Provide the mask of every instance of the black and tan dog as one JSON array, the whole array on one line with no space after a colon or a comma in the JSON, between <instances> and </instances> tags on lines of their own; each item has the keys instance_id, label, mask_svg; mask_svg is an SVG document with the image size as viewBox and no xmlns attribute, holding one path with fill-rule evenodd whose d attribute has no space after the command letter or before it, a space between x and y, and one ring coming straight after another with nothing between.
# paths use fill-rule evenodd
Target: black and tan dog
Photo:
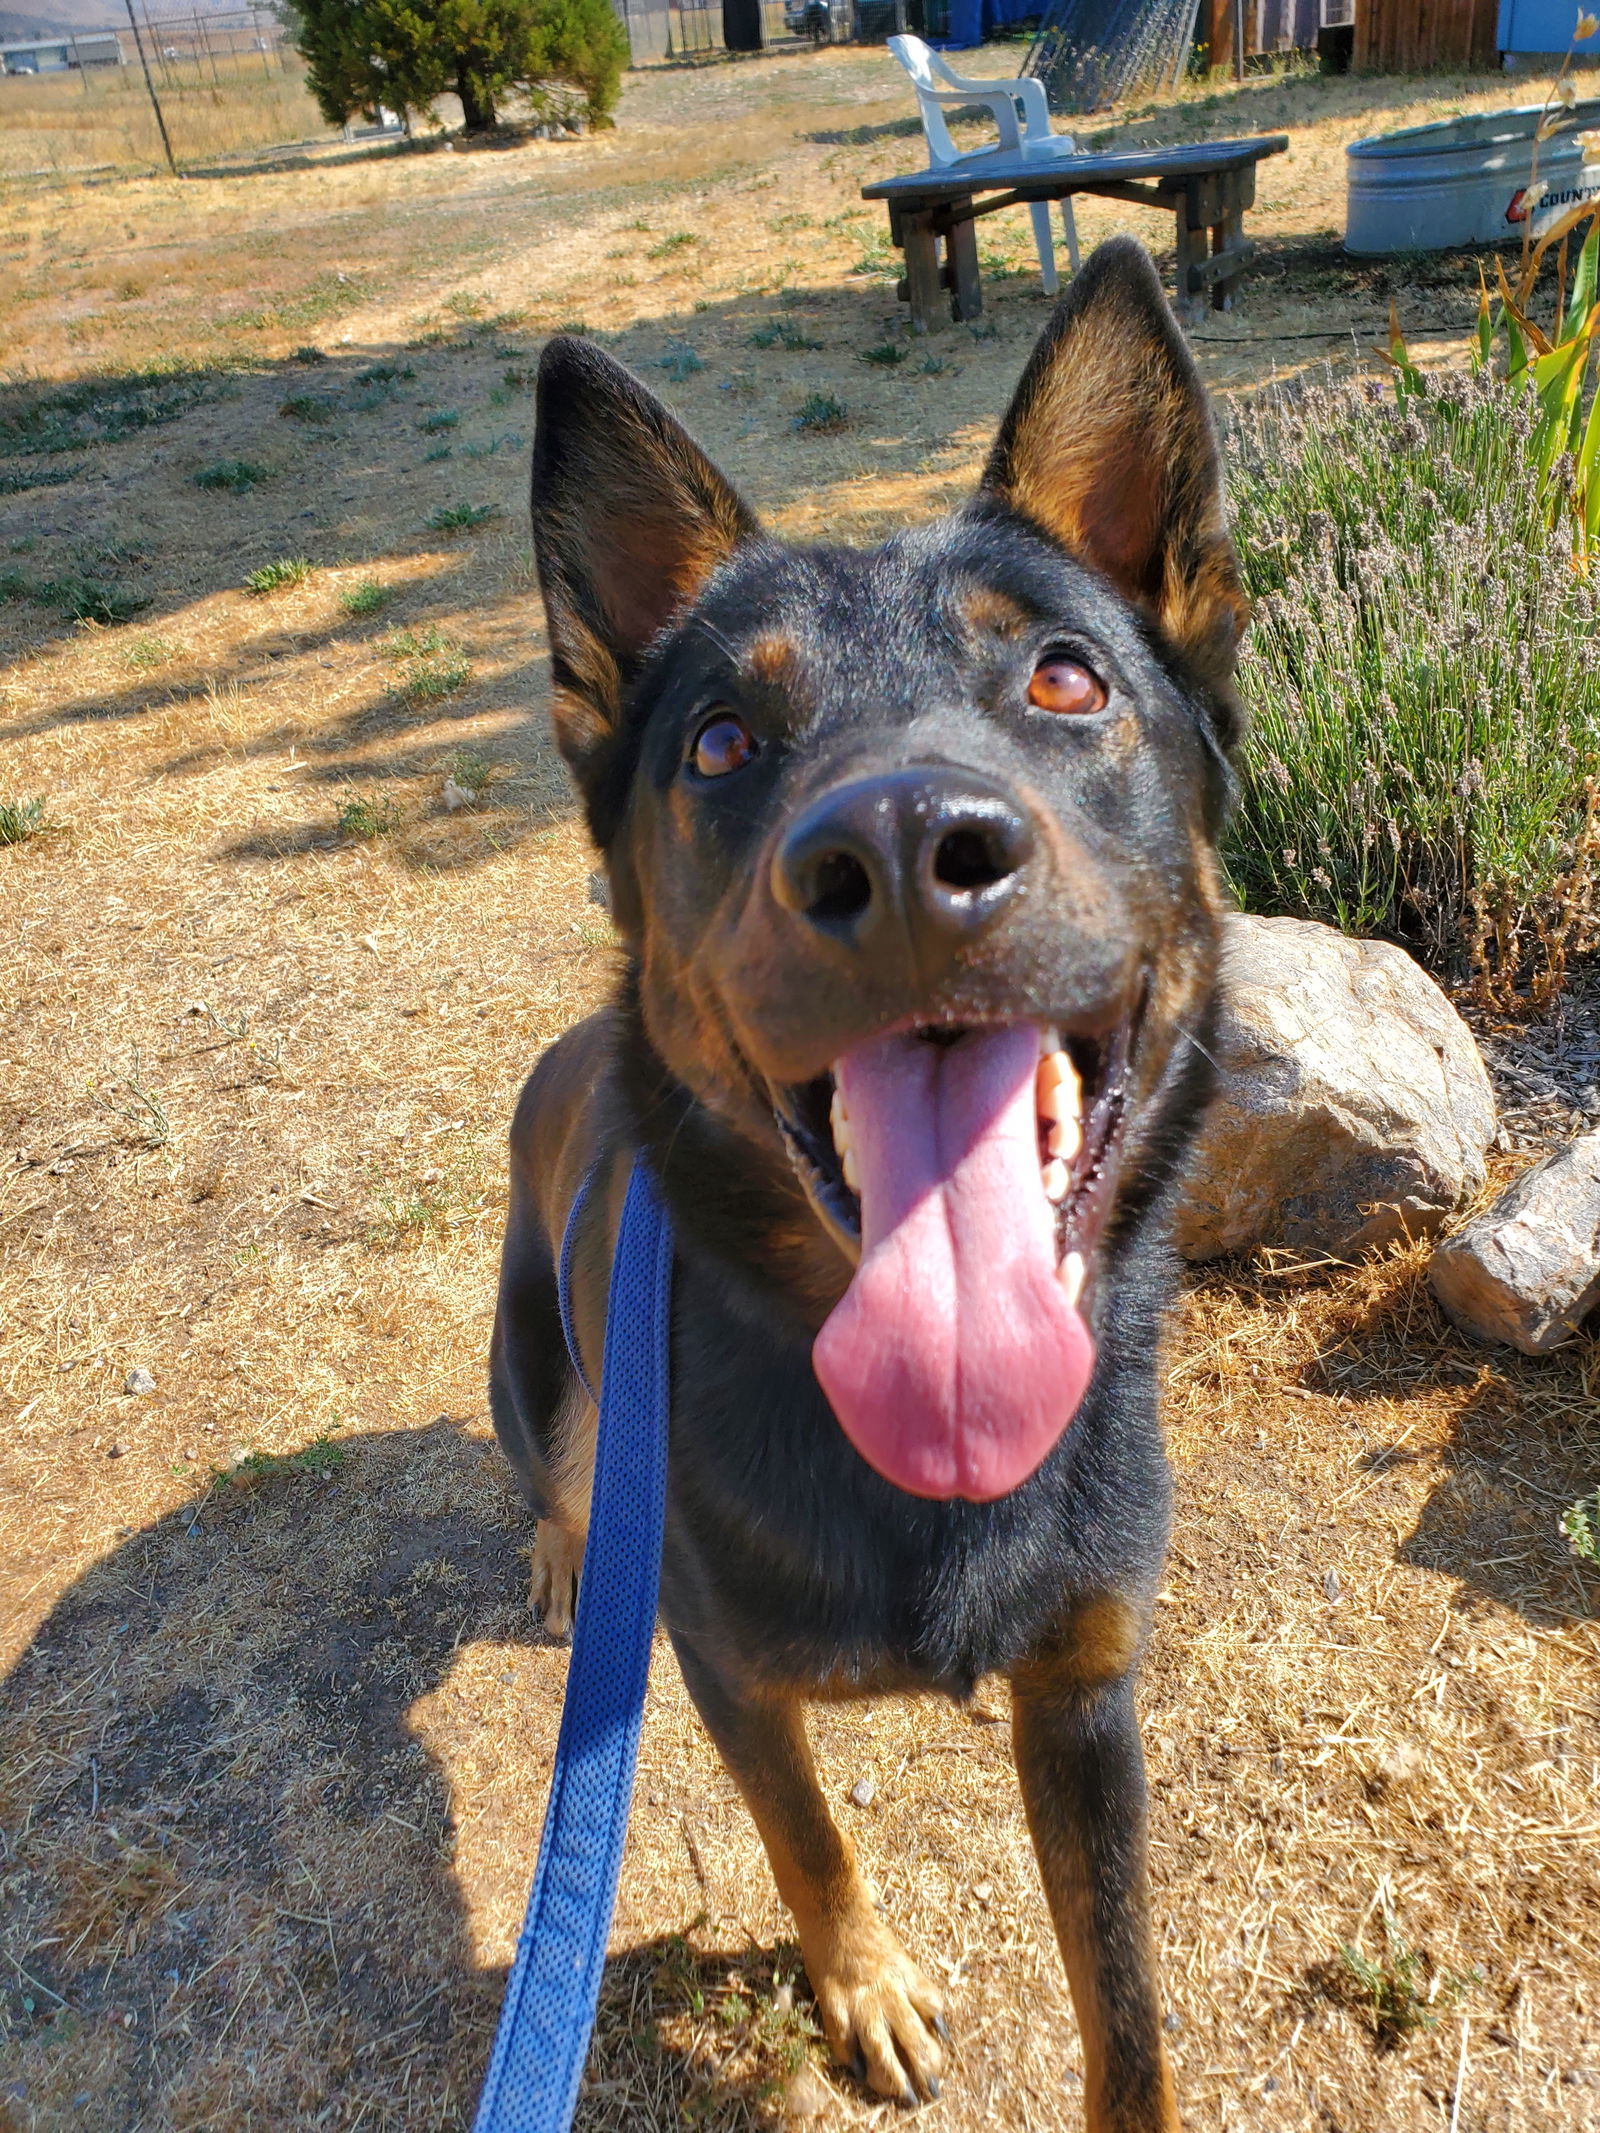
<instances>
[{"instance_id":1,"label":"black and tan dog","mask_svg":"<svg viewBox=\"0 0 1600 2133\"><path fill-rule=\"evenodd\" d=\"M1020 1784L1084 2039L1091 2129L1176 2127L1148 1925L1144 1782L1132 1686L1165 1548L1168 1488L1157 1418L1157 1341L1171 1282L1166 1233L1176 1171L1204 1099L1219 893L1212 846L1228 795L1240 598L1205 399L1146 255L1122 241L1101 248L1066 295L1028 364L973 502L960 513L866 552L779 544L654 398L593 346L557 338L541 364L532 509L557 684L555 726L607 864L626 965L614 1002L551 1049L525 1087L512 1132L512 1199L491 1371L495 1425L539 1520L533 1592L554 1628L568 1623L587 1521L595 1418L563 1345L554 1263L571 1203L591 1175L573 1243L572 1313L588 1379L598 1375L611 1247L635 1150L654 1165L676 1230L672 1424L662 1611L692 1696L763 1837L834 2051L889 2096L937 2093L942 2001L882 1921L816 1783L803 1718L805 1700L933 1691L963 1698L986 1673L1010 1677Z\"/></svg>"}]
</instances>

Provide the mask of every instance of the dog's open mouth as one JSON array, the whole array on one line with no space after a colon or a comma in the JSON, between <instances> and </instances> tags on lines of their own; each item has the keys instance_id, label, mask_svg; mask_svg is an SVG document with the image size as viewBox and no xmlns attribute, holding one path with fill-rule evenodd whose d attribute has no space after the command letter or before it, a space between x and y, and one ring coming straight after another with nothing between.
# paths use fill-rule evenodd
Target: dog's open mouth
<instances>
[{"instance_id":1,"label":"dog's open mouth","mask_svg":"<svg viewBox=\"0 0 1600 2133\"><path fill-rule=\"evenodd\" d=\"M849 1288L817 1338L813 1364L842 1426L867 1460L903 1489L926 1496L985 1499L1009 1493L1037 1467L1072 1420L1092 1376L1095 1349L1086 1318L1097 1249L1114 1196L1125 1112L1132 1023L1091 1038L1032 1023L910 1030L871 1040L840 1057L830 1074L778 1093L775 1111L792 1159L817 1211L860 1261Z\"/></svg>"}]
</instances>

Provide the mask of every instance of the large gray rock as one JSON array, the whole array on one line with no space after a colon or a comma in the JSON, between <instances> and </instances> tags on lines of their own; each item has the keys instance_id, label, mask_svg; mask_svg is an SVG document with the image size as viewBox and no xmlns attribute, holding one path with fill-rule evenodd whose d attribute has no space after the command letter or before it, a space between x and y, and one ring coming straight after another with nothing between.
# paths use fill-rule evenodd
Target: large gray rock
<instances>
[{"instance_id":1,"label":"large gray rock","mask_svg":"<svg viewBox=\"0 0 1600 2133\"><path fill-rule=\"evenodd\" d=\"M1429 1233L1485 1182L1485 1155L1497 1124L1492 1087L1474 1039L1441 990L1404 951L1384 943L1352 940L1318 923L1232 914L1225 920L1222 1011L1216 1054L1222 1085L1197 1149L1177 1230L1179 1248L1194 1260L1264 1244L1344 1255L1407 1234Z\"/></svg>"},{"instance_id":2,"label":"large gray rock","mask_svg":"<svg viewBox=\"0 0 1600 2133\"><path fill-rule=\"evenodd\" d=\"M1571 1340L1586 1315L1600 1303L1600 1132L1588 1132L1534 1166L1433 1254L1429 1278L1447 1314L1471 1331L1538 1356Z\"/></svg>"}]
</instances>

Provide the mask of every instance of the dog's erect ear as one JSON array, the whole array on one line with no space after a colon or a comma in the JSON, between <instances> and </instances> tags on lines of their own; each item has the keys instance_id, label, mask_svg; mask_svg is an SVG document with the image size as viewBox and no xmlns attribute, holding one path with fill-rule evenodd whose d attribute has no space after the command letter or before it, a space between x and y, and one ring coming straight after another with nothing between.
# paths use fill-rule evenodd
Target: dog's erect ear
<instances>
[{"instance_id":1,"label":"dog's erect ear","mask_svg":"<svg viewBox=\"0 0 1600 2133\"><path fill-rule=\"evenodd\" d=\"M532 477L534 549L551 639L557 740L582 784L589 784L619 715L621 693L648 644L695 597L712 571L759 528L750 510L663 406L623 367L583 340L561 335L548 343L540 365Z\"/></svg>"},{"instance_id":2,"label":"dog's erect ear","mask_svg":"<svg viewBox=\"0 0 1600 2133\"><path fill-rule=\"evenodd\" d=\"M1147 252L1130 238L1101 245L1066 291L1023 373L985 471L979 498L999 501L1033 521L1155 619L1202 683L1216 693L1225 723L1235 714L1231 685L1237 647L1248 612L1225 523L1217 449L1203 389Z\"/></svg>"}]
</instances>

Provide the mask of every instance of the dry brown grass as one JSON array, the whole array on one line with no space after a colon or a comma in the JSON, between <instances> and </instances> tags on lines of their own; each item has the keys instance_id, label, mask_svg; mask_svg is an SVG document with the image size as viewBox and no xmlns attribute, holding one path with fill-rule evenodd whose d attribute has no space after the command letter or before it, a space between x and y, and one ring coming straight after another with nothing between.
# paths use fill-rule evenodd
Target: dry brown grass
<instances>
[{"instance_id":1,"label":"dry brown grass","mask_svg":"<svg viewBox=\"0 0 1600 2133\"><path fill-rule=\"evenodd\" d=\"M785 530L870 535L961 493L1041 311L1028 277L995 283L994 340L951 332L888 371L858 361L898 326L854 188L915 151L883 56L846 51L635 80L615 137L228 178L12 195L20 274L0 294L13 414L58 382L159 360L187 366L188 410L118 441L0 460L0 470L75 468L71 482L0 499L3 563L39 580L89 573L151 603L121 628L7 603L0 798L44 794L57 833L0 849L6 940L0 980L0 1376L3 1605L0 2126L430 2129L466 2125L526 1890L566 1663L521 1611L529 1533L487 1429L482 1386L511 1099L540 1047L603 993L612 950L543 721L544 659L521 514L528 367L542 330L580 316L653 379ZM1411 1252L1362 1270L1231 1269L1195 1283L1173 1334L1168 1395L1181 1508L1145 1694L1172 2041L1192 2126L1358 2132L1600 2126L1600 1699L1595 1580L1564 1553L1555 1518L1595 1477L1595 1344L1540 1365L1484 1355L1442 1324ZM591 2133L770 2124L814 2036L770 1878L662 1649L583 2126ZM898 1927L952 1989L958 2060L930 2126L1070 2129L1078 2050L1027 1847L997 1694L970 1712L892 1705L820 1718L820 1763ZM1293 334L1381 316L1389 270L1344 265L1327 237L1343 138L1503 89L1288 83L1142 124L1296 126L1296 156L1263 172L1263 275L1201 351L1222 386L1310 359ZM448 815L441 786L465 748L498 768L479 810ZM195 487L192 474L224 457L260 463L270 478L244 496ZM431 630L471 666L445 694L414 686ZM792 432L798 402L825 388L852 411L837 437ZM303 585L251 599L246 572L300 554L317 566ZM1387 1969L1410 2030L1362 1992L1343 1945ZM887 2112L830 2079L821 2124L887 2123ZM456 501L501 507L478 531L428 533L425 518ZM1415 311L1465 325L1470 307L1443 271ZM391 595L382 612L351 616L339 597L373 578ZM296 395L328 401L325 424L279 416ZM749 345L775 321L823 348ZM352 800L392 828L340 835ZM1027 225L984 240L1023 261Z\"/></svg>"}]
</instances>

